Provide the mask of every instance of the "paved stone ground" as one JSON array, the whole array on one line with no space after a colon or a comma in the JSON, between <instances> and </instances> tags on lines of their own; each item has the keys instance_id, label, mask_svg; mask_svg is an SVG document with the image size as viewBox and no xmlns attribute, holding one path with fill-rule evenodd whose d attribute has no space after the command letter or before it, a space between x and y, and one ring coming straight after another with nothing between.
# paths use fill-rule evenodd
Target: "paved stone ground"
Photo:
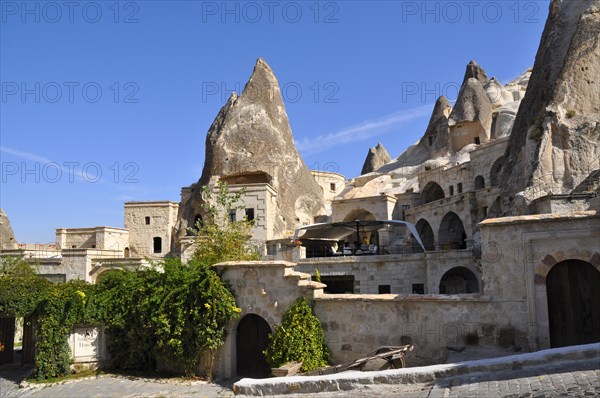
<instances>
[{"instance_id":1,"label":"paved stone ground","mask_svg":"<svg viewBox=\"0 0 600 398\"><path fill-rule=\"evenodd\" d=\"M373 385L354 390L316 394L295 394L280 396L288 398L309 397L321 398L340 397L374 398L383 397L447 398L456 397L499 397L522 398L600 396L600 359L565 363L539 365L525 370L517 369L507 371L473 374L438 380L431 384L393 385ZM27 397L154 397L233 397L230 387L200 382L168 382L143 379L106 376L100 378L72 381L62 384L41 388L23 390L18 388L15 382L23 374L23 370L0 371L0 398Z\"/></svg>"}]
</instances>

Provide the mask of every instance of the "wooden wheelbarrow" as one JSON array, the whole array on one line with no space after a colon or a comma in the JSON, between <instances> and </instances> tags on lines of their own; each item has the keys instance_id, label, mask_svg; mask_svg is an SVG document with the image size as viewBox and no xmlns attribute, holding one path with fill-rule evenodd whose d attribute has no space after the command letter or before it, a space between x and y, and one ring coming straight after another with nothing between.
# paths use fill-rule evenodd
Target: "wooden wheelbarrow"
<instances>
[{"instance_id":1,"label":"wooden wheelbarrow","mask_svg":"<svg viewBox=\"0 0 600 398\"><path fill-rule=\"evenodd\" d=\"M364 357L348 363L323 368L302 374L303 375L322 375L338 373L350 370L369 371L404 368L406 366L405 359L406 353L414 349L414 345L407 345L403 346L383 346L378 348Z\"/></svg>"}]
</instances>

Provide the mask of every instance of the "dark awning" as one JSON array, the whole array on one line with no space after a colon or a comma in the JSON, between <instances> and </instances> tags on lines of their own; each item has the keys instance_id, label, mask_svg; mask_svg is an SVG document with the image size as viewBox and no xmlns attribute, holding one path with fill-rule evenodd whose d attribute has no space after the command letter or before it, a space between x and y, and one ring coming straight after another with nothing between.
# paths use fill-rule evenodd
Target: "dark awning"
<instances>
[{"instance_id":1,"label":"dark awning","mask_svg":"<svg viewBox=\"0 0 600 398\"><path fill-rule=\"evenodd\" d=\"M308 225L301 227L295 229L294 240L325 240L338 241L343 239L348 236L362 232L374 232L389 226L406 226L419 244L425 250L424 246L416 229L414 224L408 222L395 220L368 221L364 220L351 221L331 223L321 223Z\"/></svg>"}]
</instances>

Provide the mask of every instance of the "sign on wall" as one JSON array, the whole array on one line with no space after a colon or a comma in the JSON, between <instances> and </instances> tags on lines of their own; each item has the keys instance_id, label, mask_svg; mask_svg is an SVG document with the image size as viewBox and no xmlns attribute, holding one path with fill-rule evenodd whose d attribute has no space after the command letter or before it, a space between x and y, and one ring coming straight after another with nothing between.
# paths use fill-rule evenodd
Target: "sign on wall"
<instances>
[{"instance_id":1,"label":"sign on wall","mask_svg":"<svg viewBox=\"0 0 600 398\"><path fill-rule=\"evenodd\" d=\"M86 362L103 360L105 356L105 338L103 328L102 326L78 326L74 327L70 337L71 349L74 358L74 362Z\"/></svg>"}]
</instances>

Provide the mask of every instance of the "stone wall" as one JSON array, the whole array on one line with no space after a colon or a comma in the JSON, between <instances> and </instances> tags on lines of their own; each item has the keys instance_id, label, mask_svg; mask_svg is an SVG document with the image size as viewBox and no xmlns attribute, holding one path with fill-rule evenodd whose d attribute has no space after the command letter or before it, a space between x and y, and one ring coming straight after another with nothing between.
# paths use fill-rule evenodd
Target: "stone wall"
<instances>
[{"instance_id":1,"label":"stone wall","mask_svg":"<svg viewBox=\"0 0 600 398\"><path fill-rule=\"evenodd\" d=\"M407 254L403 255L386 255L316 258L300 260L294 270L314 275L317 268L321 277L334 276L354 276L354 294L378 294L380 285L390 285L390 293L405 294L412 294L412 284L422 284L427 285L427 272L424 254Z\"/></svg>"},{"instance_id":2,"label":"stone wall","mask_svg":"<svg viewBox=\"0 0 600 398\"><path fill-rule=\"evenodd\" d=\"M512 303L495 303L489 298L466 295L460 296L406 295L322 295L315 298L315 310L326 331L326 339L334 363L341 363L360 358L380 346L412 344L416 347L407 357L407 366L443 363L450 351L446 347L458 348L472 345L482 347L497 347L512 348L517 351L528 350L527 341L527 308L524 301Z\"/></svg>"},{"instance_id":3,"label":"stone wall","mask_svg":"<svg viewBox=\"0 0 600 398\"><path fill-rule=\"evenodd\" d=\"M331 215L332 211L331 206L331 202L336 199L334 198L344 190L347 181L343 175L333 172L314 170L310 170L311 174L322 189L324 202L327 215Z\"/></svg>"},{"instance_id":4,"label":"stone wall","mask_svg":"<svg viewBox=\"0 0 600 398\"><path fill-rule=\"evenodd\" d=\"M265 241L273 238L273 227L276 215L276 207L275 202L278 195L269 184L246 184L244 185L231 185L229 190L233 193L243 189L244 192L240 199L240 204L244 205L244 209L238 209L236 212L236 220L242 220L246 216L245 209L254 209L254 225L252 229L252 240L259 242L263 247Z\"/></svg>"},{"instance_id":5,"label":"stone wall","mask_svg":"<svg viewBox=\"0 0 600 398\"><path fill-rule=\"evenodd\" d=\"M396 203L396 198L389 195L379 195L377 196L348 199L343 199L332 201L332 210L333 212L332 221L335 222L371 219L372 220L392 220L394 208ZM369 219L364 217L369 215Z\"/></svg>"},{"instance_id":6,"label":"stone wall","mask_svg":"<svg viewBox=\"0 0 600 398\"><path fill-rule=\"evenodd\" d=\"M600 216L594 211L567 214L548 214L501 218L485 220L480 225L484 247L482 260L485 294L496 299L524 300L529 308L528 321L531 326L530 345L533 349L550 349L549 328L546 288L546 277L553 266L564 260L580 260L590 263L600 271Z\"/></svg>"},{"instance_id":7,"label":"stone wall","mask_svg":"<svg viewBox=\"0 0 600 398\"><path fill-rule=\"evenodd\" d=\"M124 204L125 220L125 227L129 232L129 247L132 257L140 257L161 258L170 252L174 227L177 220L178 204L174 202L163 201L161 202L128 202ZM153 245L154 238L161 238L161 252L155 253Z\"/></svg>"},{"instance_id":8,"label":"stone wall","mask_svg":"<svg viewBox=\"0 0 600 398\"><path fill-rule=\"evenodd\" d=\"M88 249L109 250L123 251L129 245L129 232L123 229L108 227L96 227L92 228L56 228L56 244L59 249L69 249L84 248Z\"/></svg>"}]
</instances>

